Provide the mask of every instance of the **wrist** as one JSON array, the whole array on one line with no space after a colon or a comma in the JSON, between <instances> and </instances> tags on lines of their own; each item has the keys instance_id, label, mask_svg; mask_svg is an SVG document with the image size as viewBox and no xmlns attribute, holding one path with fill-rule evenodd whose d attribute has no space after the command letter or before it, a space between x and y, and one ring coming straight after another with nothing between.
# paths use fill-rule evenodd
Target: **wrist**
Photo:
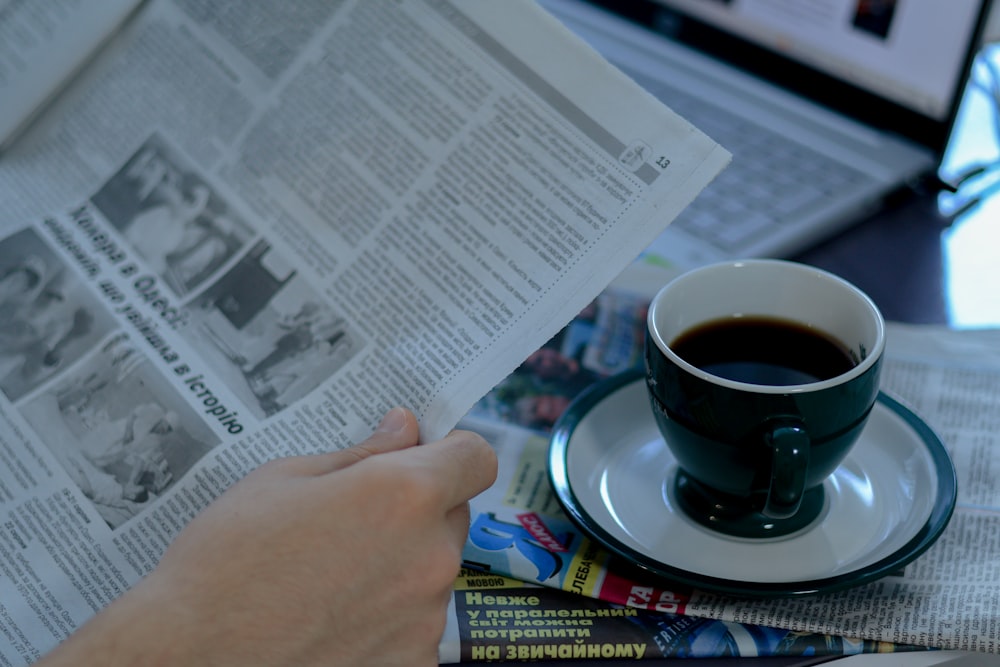
<instances>
[{"instance_id":1,"label":"wrist","mask_svg":"<svg viewBox=\"0 0 1000 667\"><path fill-rule=\"evenodd\" d=\"M178 605L170 603L171 597L156 590L157 582L145 580L104 609L86 623L72 636L36 664L40 667L78 667L82 665L100 665L104 667L123 667L137 665L156 667L199 664L197 657L207 654L198 648L200 643L195 623Z\"/></svg>"}]
</instances>

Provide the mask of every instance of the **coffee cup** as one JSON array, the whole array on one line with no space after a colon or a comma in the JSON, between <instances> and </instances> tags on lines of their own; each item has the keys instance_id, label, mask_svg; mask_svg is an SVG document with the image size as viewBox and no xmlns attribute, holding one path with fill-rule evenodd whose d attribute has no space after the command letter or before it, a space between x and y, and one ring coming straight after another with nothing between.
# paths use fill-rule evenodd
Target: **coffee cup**
<instances>
[{"instance_id":1,"label":"coffee cup","mask_svg":"<svg viewBox=\"0 0 1000 667\"><path fill-rule=\"evenodd\" d=\"M861 434L878 394L880 367L885 344L885 324L879 309L865 293L840 277L814 267L782 260L748 260L717 263L686 272L664 285L649 304L645 348L647 391L657 425L677 464L671 490L682 512L712 530L740 537L755 538L783 535L805 528L819 517L825 504L823 481L838 467Z\"/></svg>"}]
</instances>

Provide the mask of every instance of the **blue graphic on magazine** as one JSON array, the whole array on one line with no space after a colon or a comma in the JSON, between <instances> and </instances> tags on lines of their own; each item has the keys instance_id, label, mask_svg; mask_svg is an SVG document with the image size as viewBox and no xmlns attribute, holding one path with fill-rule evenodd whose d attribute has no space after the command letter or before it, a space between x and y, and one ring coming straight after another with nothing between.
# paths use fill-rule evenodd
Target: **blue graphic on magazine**
<instances>
[{"instance_id":1,"label":"blue graphic on magazine","mask_svg":"<svg viewBox=\"0 0 1000 667\"><path fill-rule=\"evenodd\" d=\"M517 523L500 519L492 511L477 514L470 527L469 538L463 554L466 565L528 581L546 582L557 576L560 583L565 573L566 565L578 545L580 538L573 526L568 521L547 517L543 519L536 514L528 512L517 515Z\"/></svg>"}]
</instances>

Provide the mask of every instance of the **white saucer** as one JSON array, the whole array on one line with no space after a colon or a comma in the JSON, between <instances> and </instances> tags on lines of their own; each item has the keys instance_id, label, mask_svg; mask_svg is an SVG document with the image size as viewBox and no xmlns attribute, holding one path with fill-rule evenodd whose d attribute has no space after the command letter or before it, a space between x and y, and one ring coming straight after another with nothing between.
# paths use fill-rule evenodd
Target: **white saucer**
<instances>
[{"instance_id":1,"label":"white saucer","mask_svg":"<svg viewBox=\"0 0 1000 667\"><path fill-rule=\"evenodd\" d=\"M800 531L775 538L739 538L715 532L684 516L672 495L676 462L663 441L652 416L642 372L631 371L609 379L589 389L572 403L553 430L549 453L550 480L563 509L586 533L613 553L654 574L702 589L741 595L782 596L827 592L865 583L895 572L924 552L941 534L951 517L958 491L955 469L941 441L919 417L885 394L880 394L864 432L839 468L825 482L826 503L818 518Z\"/></svg>"}]
</instances>

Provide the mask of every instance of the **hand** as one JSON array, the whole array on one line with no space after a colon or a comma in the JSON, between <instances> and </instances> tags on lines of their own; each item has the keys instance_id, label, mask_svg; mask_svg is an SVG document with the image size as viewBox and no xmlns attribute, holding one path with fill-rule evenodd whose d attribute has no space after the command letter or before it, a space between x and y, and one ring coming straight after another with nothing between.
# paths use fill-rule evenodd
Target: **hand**
<instances>
[{"instance_id":1,"label":"hand","mask_svg":"<svg viewBox=\"0 0 1000 667\"><path fill-rule=\"evenodd\" d=\"M154 572L88 623L38 665L123 664L178 665L438 665L437 649L469 525L468 500L491 485L496 475L496 455L479 435L457 430L442 440L418 446L418 423L411 412L397 408L388 413L377 431L365 443L337 452L271 461L248 475L192 521L169 548Z\"/></svg>"}]
</instances>

